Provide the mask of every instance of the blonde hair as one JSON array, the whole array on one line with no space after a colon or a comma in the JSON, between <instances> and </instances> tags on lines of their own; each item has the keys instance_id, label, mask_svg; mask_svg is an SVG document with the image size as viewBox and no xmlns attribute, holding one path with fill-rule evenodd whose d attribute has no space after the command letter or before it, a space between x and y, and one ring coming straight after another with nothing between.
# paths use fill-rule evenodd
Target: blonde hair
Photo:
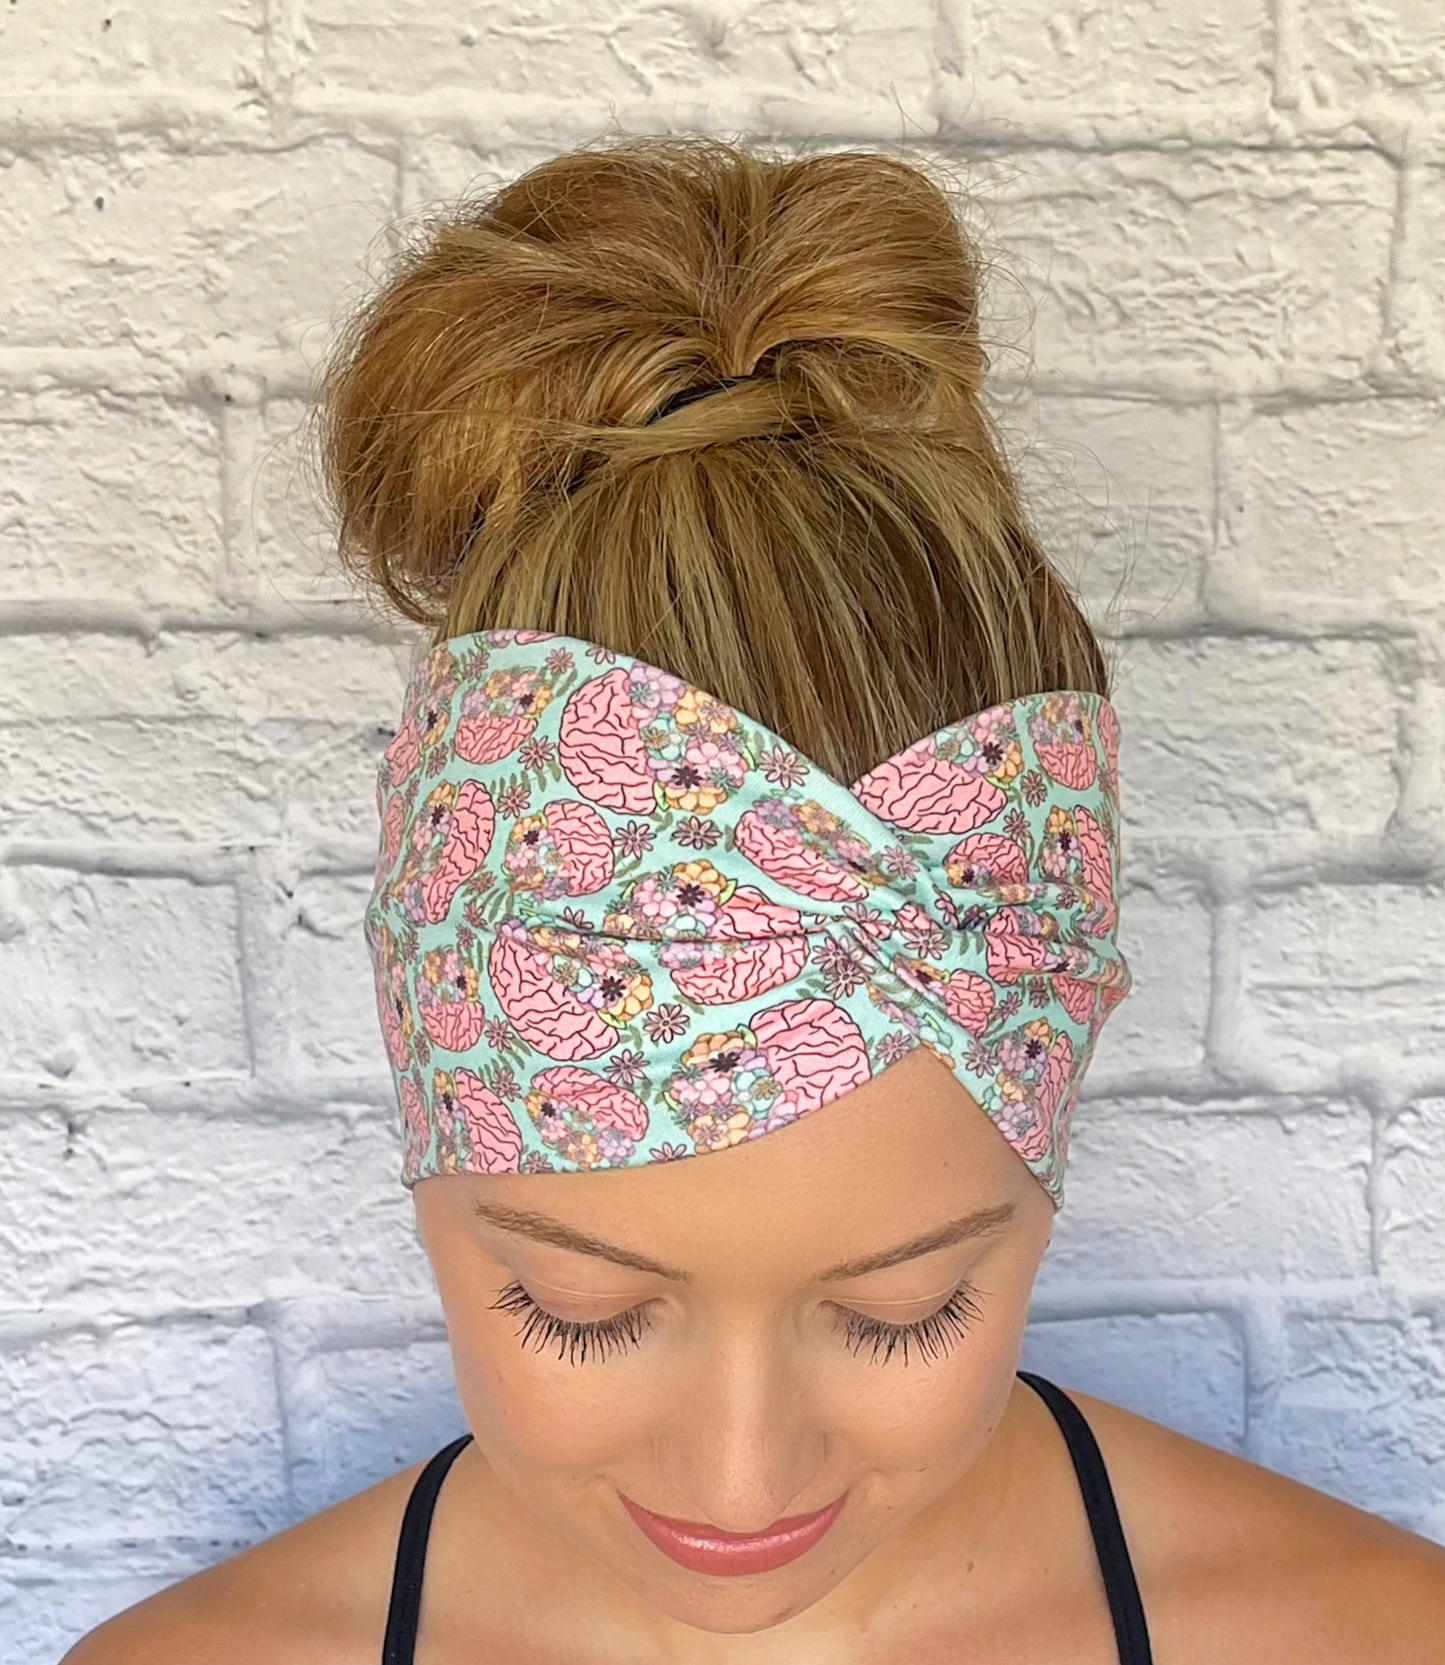
<instances>
[{"instance_id":1,"label":"blonde hair","mask_svg":"<svg viewBox=\"0 0 1445 1665\"><path fill-rule=\"evenodd\" d=\"M433 217L347 326L326 368L317 407L319 454L346 567L401 614L442 638L497 626L554 631L596 642L662 666L760 720L846 785L926 733L994 704L1055 687L1109 692L1102 648L1028 525L1011 470L980 399L988 361L978 331L981 259L959 225L948 194L914 163L867 151L777 159L725 140L644 137L556 156L492 193ZM727 377L751 378L649 421L671 394Z\"/></svg>"}]
</instances>

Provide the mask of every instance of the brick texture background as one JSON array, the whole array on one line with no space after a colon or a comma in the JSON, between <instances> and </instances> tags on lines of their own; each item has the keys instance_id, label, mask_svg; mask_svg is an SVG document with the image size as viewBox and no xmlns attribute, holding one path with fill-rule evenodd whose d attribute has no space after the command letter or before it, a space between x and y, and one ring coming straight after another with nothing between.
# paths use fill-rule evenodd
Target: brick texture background
<instances>
[{"instance_id":1,"label":"brick texture background","mask_svg":"<svg viewBox=\"0 0 1445 1665\"><path fill-rule=\"evenodd\" d=\"M896 144L956 163L998 273L990 298L999 409L1051 545L1117 643L1128 835L1125 928L1139 990L1111 1021L1078 1120L1071 1198L1036 1298L1033 1364L1445 1540L1445 564L1445 17L1434 0L889 0L727 0L667 9L633 0L7 0L0 21L0 1129L0 1659L44 1665L104 1615L422 1456L458 1427L441 1325L405 1198L359 923L373 843L371 771L395 715L411 642L368 619L330 568L295 439L329 320L384 258L395 218L609 129L742 132L782 143Z\"/></svg>"}]
</instances>

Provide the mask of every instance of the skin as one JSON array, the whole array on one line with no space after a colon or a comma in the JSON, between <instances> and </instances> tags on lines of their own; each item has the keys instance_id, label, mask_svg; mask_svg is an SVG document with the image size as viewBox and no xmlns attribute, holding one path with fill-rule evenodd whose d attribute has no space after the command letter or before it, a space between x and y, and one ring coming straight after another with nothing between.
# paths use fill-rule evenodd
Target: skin
<instances>
[{"instance_id":1,"label":"skin","mask_svg":"<svg viewBox=\"0 0 1445 1665\"><path fill-rule=\"evenodd\" d=\"M476 1439L453 1464L434 1516L417 1657L427 1665L582 1665L1080 1665L1108 1665L1118 1656L1076 1482L1053 1418L1014 1375L1031 1286L1051 1231L1053 1209L1041 1188L945 1066L921 1049L814 1115L752 1144L702 1158L602 1174L436 1177L415 1187L416 1212L446 1314L461 1401ZM1161 1665L1215 1665L1230 1650L1279 1665L1427 1665L1445 1632L1445 1550L1312 1491L1084 1395L1075 1395L1105 1450ZM418 1465L122 1613L76 1646L63 1665L373 1665L379 1657L397 1530ZM622 1494L662 1514L747 1532L847 1497L833 1530L801 1559L764 1575L721 1579L684 1571L650 1544L623 1509ZM519 1316L496 1305L518 1284L555 1316L582 1324L641 1309L641 1343L581 1362L522 1342ZM931 1351L883 1359L855 1325L925 1321L960 1286L970 1293L968 1327Z\"/></svg>"}]
</instances>

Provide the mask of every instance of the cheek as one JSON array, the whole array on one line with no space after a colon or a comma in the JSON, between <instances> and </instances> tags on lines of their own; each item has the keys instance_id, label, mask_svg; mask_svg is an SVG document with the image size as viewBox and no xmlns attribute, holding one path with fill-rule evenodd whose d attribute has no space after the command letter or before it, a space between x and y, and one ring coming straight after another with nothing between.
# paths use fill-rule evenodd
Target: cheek
<instances>
[{"instance_id":1,"label":"cheek","mask_svg":"<svg viewBox=\"0 0 1445 1665\"><path fill-rule=\"evenodd\" d=\"M484 1306L459 1315L448 1309L448 1328L459 1395L471 1427L493 1465L514 1472L547 1468L559 1474L590 1472L608 1467L644 1433L655 1414L650 1398L656 1374L637 1364L614 1359L605 1365L570 1365L548 1346L537 1352L519 1341L517 1320L509 1315L487 1311Z\"/></svg>"}]
</instances>

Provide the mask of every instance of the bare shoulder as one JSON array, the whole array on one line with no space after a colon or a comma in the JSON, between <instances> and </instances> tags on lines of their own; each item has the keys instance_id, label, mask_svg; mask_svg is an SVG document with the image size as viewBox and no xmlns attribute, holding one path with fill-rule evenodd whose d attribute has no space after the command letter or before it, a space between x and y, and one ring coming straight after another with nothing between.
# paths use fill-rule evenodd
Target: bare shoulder
<instances>
[{"instance_id":1,"label":"bare shoulder","mask_svg":"<svg viewBox=\"0 0 1445 1665\"><path fill-rule=\"evenodd\" d=\"M1216 1665L1227 1649L1282 1665L1439 1665L1445 1633L1445 1548L1239 1457L1234 1457L1085 1394L1075 1393L1106 1455L1161 1665Z\"/></svg>"},{"instance_id":2,"label":"bare shoulder","mask_svg":"<svg viewBox=\"0 0 1445 1665\"><path fill-rule=\"evenodd\" d=\"M397 1538L408 1494L422 1464L417 1464L119 1613L77 1642L60 1665L346 1665L373 1665L380 1658Z\"/></svg>"}]
</instances>

